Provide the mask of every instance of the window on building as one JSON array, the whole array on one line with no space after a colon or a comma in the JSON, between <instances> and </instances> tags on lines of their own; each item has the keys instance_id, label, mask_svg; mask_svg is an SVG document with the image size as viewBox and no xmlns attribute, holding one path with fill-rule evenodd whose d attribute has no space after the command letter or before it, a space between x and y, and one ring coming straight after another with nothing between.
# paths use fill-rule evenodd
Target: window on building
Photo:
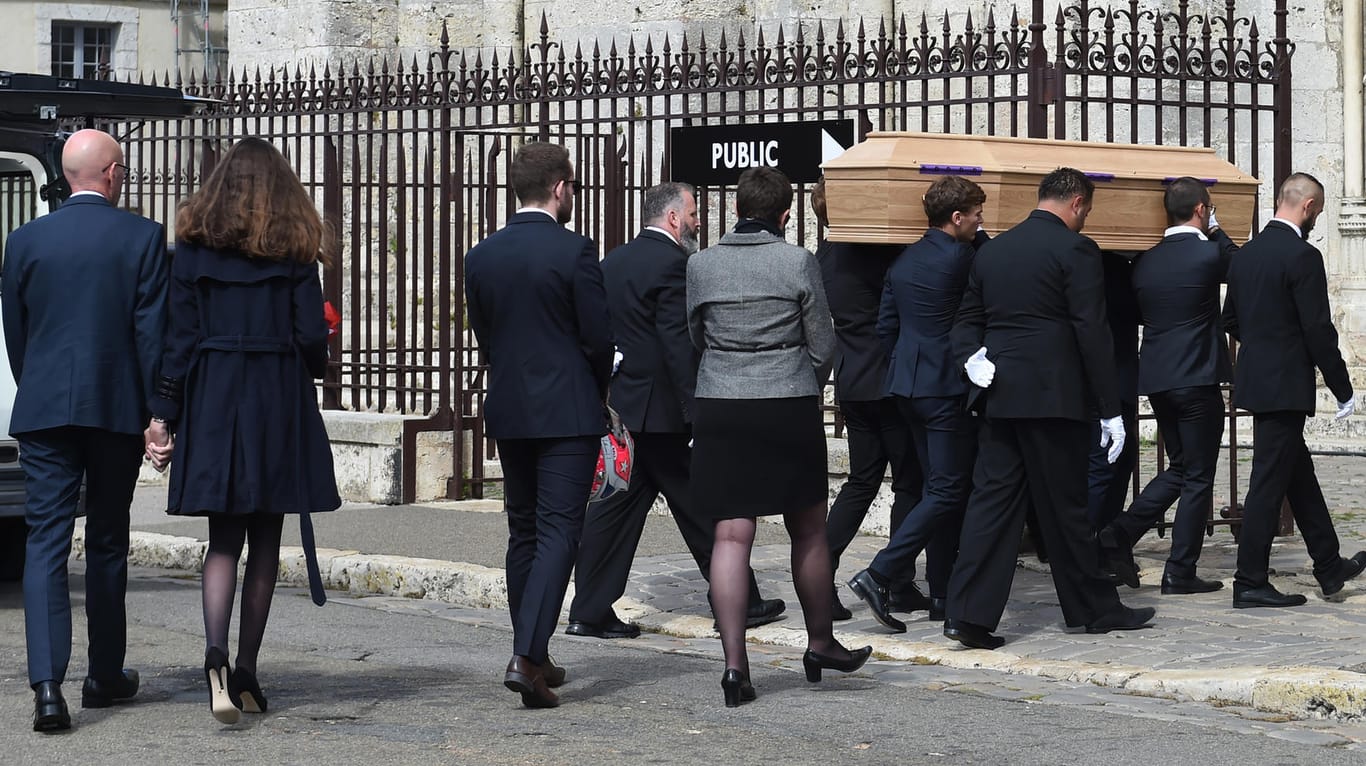
<instances>
[{"instance_id":1,"label":"window on building","mask_svg":"<svg viewBox=\"0 0 1366 766\"><path fill-rule=\"evenodd\" d=\"M116 25L109 25L54 21L52 25L52 74L59 77L96 79L104 77L111 66Z\"/></svg>"}]
</instances>

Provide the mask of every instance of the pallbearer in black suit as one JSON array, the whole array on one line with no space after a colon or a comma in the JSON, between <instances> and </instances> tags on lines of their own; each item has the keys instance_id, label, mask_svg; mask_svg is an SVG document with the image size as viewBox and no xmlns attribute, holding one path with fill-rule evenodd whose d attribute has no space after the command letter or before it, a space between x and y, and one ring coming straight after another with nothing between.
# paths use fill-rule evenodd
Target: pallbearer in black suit
<instances>
[{"instance_id":1,"label":"pallbearer in black suit","mask_svg":"<svg viewBox=\"0 0 1366 766\"><path fill-rule=\"evenodd\" d=\"M1126 431L1124 447L1117 459L1110 461L1108 448L1100 446L1100 433L1097 429L1090 454L1088 481L1088 520L1093 531L1104 527L1123 510L1138 453L1137 423L1138 401L1138 310L1133 291L1131 255L1105 249L1102 254L1106 299L1106 317L1112 341L1115 371L1122 421Z\"/></svg>"},{"instance_id":2,"label":"pallbearer in black suit","mask_svg":"<svg viewBox=\"0 0 1366 766\"><path fill-rule=\"evenodd\" d=\"M1009 595L1027 497L1033 500L1050 558L1051 570L1066 625L1097 633L1142 627L1154 617L1153 608L1131 609L1120 603L1114 586L1100 568L1099 555L1087 523L1087 457L1095 427L1090 413L1099 411L1111 461L1119 455L1125 435L1119 411L1111 342L1105 323L1105 296L1099 250L1093 241L1079 234L1092 207L1093 183L1077 169L1059 168L1040 181L1038 207L1025 221L987 243L976 254L952 336L954 352L973 384L985 389L984 418L957 562L949 586L945 635L970 647L996 649L1005 641L994 634Z\"/></svg>"},{"instance_id":3,"label":"pallbearer in black suit","mask_svg":"<svg viewBox=\"0 0 1366 766\"><path fill-rule=\"evenodd\" d=\"M835 396L845 420L849 466L848 477L829 509L826 533L831 556L831 572L837 572L840 557L857 534L891 466L893 502L890 512L890 528L895 531L921 496L923 477L912 446L910 432L891 397L886 396L887 352L877 335L877 317L887 271L904 248L897 246L831 242L821 238L816 253L834 325L836 341ZM898 609L925 609L928 603L914 584L915 570L913 563L895 573L887 597ZM824 180L811 189L811 207L821 225L828 226ZM847 620L853 616L841 602L835 589L831 617L836 620Z\"/></svg>"},{"instance_id":4,"label":"pallbearer in black suit","mask_svg":"<svg viewBox=\"0 0 1366 766\"><path fill-rule=\"evenodd\" d=\"M868 567L850 580L850 588L867 603L878 622L900 633L906 625L889 613L898 607L888 603L888 586L902 572L913 568L916 557L936 538L943 542L927 554L927 579L939 619L943 619L944 604L958 542L964 504L967 500L976 433L976 419L964 411L966 382L954 357L950 335L972 265L986 194L976 183L958 176L947 176L932 183L924 195L923 205L931 227L920 241L906 248L888 272L876 331L891 356L885 385L910 428L917 460L926 472L925 493Z\"/></svg>"},{"instance_id":5,"label":"pallbearer in black suit","mask_svg":"<svg viewBox=\"0 0 1366 766\"><path fill-rule=\"evenodd\" d=\"M1171 549L1160 588L1165 595L1210 592L1224 587L1221 581L1200 579L1195 572L1211 507L1224 421L1224 400L1219 386L1231 380L1231 369L1219 314L1219 289L1237 247L1217 225L1208 189L1199 179L1184 177L1170 182L1163 197L1169 224L1162 241L1135 260L1132 279L1144 332L1138 366L1138 391L1150 399L1170 464L1147 485L1128 511L1120 515L1098 534L1106 561L1118 577L1132 587L1138 587L1138 571L1131 552L1136 541L1161 520L1167 508L1180 497L1172 532Z\"/></svg>"},{"instance_id":6,"label":"pallbearer in black suit","mask_svg":"<svg viewBox=\"0 0 1366 766\"><path fill-rule=\"evenodd\" d=\"M1294 173L1282 183L1277 195L1275 216L1260 234L1247 243L1230 265L1223 319L1226 331L1241 343L1235 367L1234 405L1254 413L1254 456L1242 521L1233 596L1234 608L1302 606L1307 600L1303 594L1282 594L1268 580L1268 561L1282 501L1288 499L1314 564L1314 573L1326 597L1336 593L1366 566L1366 551L1345 560L1302 435L1305 418L1315 412L1316 366L1340 405L1335 419L1344 419L1355 410L1355 397L1331 318L1323 256L1306 239L1324 205L1324 186L1308 174Z\"/></svg>"},{"instance_id":7,"label":"pallbearer in black suit","mask_svg":"<svg viewBox=\"0 0 1366 766\"><path fill-rule=\"evenodd\" d=\"M555 628L577 552L601 436L606 432L605 405L613 348L602 275L593 241L567 230L578 185L567 149L551 144L530 141L518 150L509 167L509 180L522 206L504 228L472 248L465 259L468 318L491 369L484 412L488 433L497 439L509 526L506 577L514 634L513 654L503 682L530 707L554 707L559 699L550 687L564 683L564 671L550 660L547 647Z\"/></svg>"},{"instance_id":8,"label":"pallbearer in black suit","mask_svg":"<svg viewBox=\"0 0 1366 766\"><path fill-rule=\"evenodd\" d=\"M35 692L34 730L46 732L70 728L72 720L60 689L71 657L72 629L67 567L82 480L86 486L85 559L85 602L89 640L89 668L82 692L83 707L104 707L135 695L140 685L137 671L123 669L126 645L125 602L130 509L143 449L141 435L147 423L164 327L167 278L164 226L115 207L127 172L121 147L109 134L83 129L66 140L61 165L74 194L57 210L20 227L8 238L3 269L3 322L9 362L18 387L9 429L19 443L26 490L27 554L23 583L29 683Z\"/></svg>"},{"instance_id":9,"label":"pallbearer in black suit","mask_svg":"<svg viewBox=\"0 0 1366 766\"><path fill-rule=\"evenodd\" d=\"M699 519L693 509L690 479L691 433L698 354L688 334L686 303L686 258L698 248L697 206L691 185L665 182L646 191L643 202L644 228L634 240L613 250L601 263L616 347L623 357L610 385L610 402L636 441L630 489L588 507L576 565L576 593L570 609L566 634L604 638L632 638L640 634L638 626L621 621L611 605L622 596L650 507L662 492L687 546L704 577L709 576L715 525L709 517ZM751 569L748 626L753 628L777 619L786 608L782 599L763 600Z\"/></svg>"}]
</instances>

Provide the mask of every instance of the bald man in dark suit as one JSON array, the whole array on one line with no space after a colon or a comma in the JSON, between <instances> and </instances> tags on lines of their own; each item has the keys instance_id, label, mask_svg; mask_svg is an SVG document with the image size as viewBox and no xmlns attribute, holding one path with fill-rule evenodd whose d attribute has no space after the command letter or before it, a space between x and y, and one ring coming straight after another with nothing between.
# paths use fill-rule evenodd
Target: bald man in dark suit
<instances>
[{"instance_id":1,"label":"bald man in dark suit","mask_svg":"<svg viewBox=\"0 0 1366 766\"><path fill-rule=\"evenodd\" d=\"M1337 419L1347 418L1355 409L1354 391L1338 346L1338 335L1331 318L1323 256L1306 238L1324 207L1324 187L1309 174L1294 173L1284 181L1277 195L1275 218L1242 248L1230 267L1223 317L1225 330L1241 343L1235 367L1234 404L1254 414L1254 454L1240 533L1233 597L1234 608L1299 606L1307 602L1305 595L1281 593L1268 579L1269 556L1283 498L1289 502L1314 564L1314 574L1325 596L1333 596L1366 567L1366 551L1344 558L1303 437L1304 420L1315 412L1317 367L1338 403Z\"/></svg>"}]
</instances>

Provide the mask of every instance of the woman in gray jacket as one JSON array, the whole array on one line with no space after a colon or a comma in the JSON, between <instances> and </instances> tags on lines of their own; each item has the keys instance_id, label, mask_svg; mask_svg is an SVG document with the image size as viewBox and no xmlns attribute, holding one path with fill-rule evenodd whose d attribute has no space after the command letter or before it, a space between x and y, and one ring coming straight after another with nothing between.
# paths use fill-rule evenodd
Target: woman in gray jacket
<instances>
[{"instance_id":1,"label":"woman in gray jacket","mask_svg":"<svg viewBox=\"0 0 1366 766\"><path fill-rule=\"evenodd\" d=\"M794 582L806 622L809 643L803 659L808 681L819 681L823 667L848 672L861 667L871 653L871 646L850 652L833 638L829 586L832 577L825 528L828 489L824 426L820 408L821 390L831 371L835 340L817 261L809 251L785 242L782 233L790 214L792 188L786 176L771 168L754 168L741 175L737 195L738 224L718 244L691 257L687 269L688 321L692 340L702 353L697 382L692 473L697 509L716 520L716 533L710 573L711 597L727 663L722 683L726 706L734 707L757 696L750 681L745 639L749 562L758 516L782 515L791 539Z\"/></svg>"}]
</instances>

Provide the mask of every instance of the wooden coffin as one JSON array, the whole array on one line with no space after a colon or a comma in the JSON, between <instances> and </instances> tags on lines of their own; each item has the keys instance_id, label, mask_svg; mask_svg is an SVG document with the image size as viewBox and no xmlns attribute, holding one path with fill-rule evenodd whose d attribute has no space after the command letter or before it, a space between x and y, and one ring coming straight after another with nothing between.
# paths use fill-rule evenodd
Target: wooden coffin
<instances>
[{"instance_id":1,"label":"wooden coffin","mask_svg":"<svg viewBox=\"0 0 1366 766\"><path fill-rule=\"evenodd\" d=\"M1183 175L1199 178L1209 186L1218 221L1234 241L1241 244L1251 235L1259 182L1208 149L897 132L876 132L824 165L830 241L894 244L916 242L928 228L921 198L934 179L946 174L963 175L982 186L987 195L984 227L994 235L1022 221L1037 204L1037 185L1044 175L1062 165L1086 172L1096 183L1094 205L1083 231L1104 249L1135 251L1148 249L1160 240L1167 225L1162 199L1166 182Z\"/></svg>"}]
</instances>

